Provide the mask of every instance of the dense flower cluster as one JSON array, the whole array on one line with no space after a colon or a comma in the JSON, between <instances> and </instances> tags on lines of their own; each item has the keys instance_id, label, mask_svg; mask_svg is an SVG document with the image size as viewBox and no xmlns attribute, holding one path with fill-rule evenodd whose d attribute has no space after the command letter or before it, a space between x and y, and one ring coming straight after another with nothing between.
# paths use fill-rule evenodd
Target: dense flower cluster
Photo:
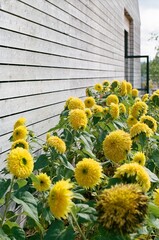
<instances>
[{"instance_id":1,"label":"dense flower cluster","mask_svg":"<svg viewBox=\"0 0 159 240\"><path fill-rule=\"evenodd\" d=\"M26 118L20 117L13 125L13 131L10 140L10 150L6 158L6 167L2 170L2 174L8 174L7 179L0 179L0 203L4 208L0 217L0 238L8 239L8 237L20 239L60 239L117 239L121 240L144 239L157 239L158 235L159 208L159 163L158 159L159 153L159 90L149 94L140 95L138 90L132 87L131 83L123 79L110 81L106 79L86 89L86 96L83 101L77 97L72 96L67 99L56 126L49 129L45 136L36 137L32 131L26 126ZM20 215L26 215L23 230L17 217L20 208ZM14 200L15 214L10 209L10 205Z\"/></svg>"}]
</instances>

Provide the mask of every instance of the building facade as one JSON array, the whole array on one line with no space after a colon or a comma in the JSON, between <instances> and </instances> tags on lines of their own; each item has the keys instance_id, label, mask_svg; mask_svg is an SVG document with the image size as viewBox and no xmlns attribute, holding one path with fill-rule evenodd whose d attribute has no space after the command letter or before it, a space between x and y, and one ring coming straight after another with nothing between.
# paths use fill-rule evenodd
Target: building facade
<instances>
[{"instance_id":1,"label":"building facade","mask_svg":"<svg viewBox=\"0 0 159 240\"><path fill-rule=\"evenodd\" d=\"M134 87L140 87L140 68L139 59L126 60L125 55L140 55L140 21L138 1L134 0L67 0L0 0L0 109L0 157L3 161L11 145L8 140L12 133L14 122L20 117L25 117L29 128L42 138L44 137L48 129L54 126L58 120L61 111L67 98L71 96L85 97L85 90L87 86L91 86L106 79L125 79L131 82Z\"/></svg>"}]
</instances>

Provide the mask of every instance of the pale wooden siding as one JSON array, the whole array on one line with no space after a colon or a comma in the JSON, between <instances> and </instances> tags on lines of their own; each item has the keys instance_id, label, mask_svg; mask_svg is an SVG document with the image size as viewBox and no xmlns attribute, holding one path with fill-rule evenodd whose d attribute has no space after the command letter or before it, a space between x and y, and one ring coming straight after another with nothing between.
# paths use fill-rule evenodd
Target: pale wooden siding
<instances>
[{"instance_id":1,"label":"pale wooden siding","mask_svg":"<svg viewBox=\"0 0 159 240\"><path fill-rule=\"evenodd\" d=\"M58 120L61 111L67 98L71 96L77 96L83 99L85 96L85 90L87 86L91 86L106 79L124 79L124 8L128 11L134 22L134 54L139 54L140 48L140 23L138 5L138 0L132 0L113 1L105 0L20 0L0 0L0 136L0 149L1 159L5 158L7 152L10 147L8 140L12 132L14 122L21 116L26 117L30 129L34 130L37 135L43 137L49 128L55 125ZM135 61L134 66L134 74L137 82L139 78L139 68Z\"/></svg>"}]
</instances>

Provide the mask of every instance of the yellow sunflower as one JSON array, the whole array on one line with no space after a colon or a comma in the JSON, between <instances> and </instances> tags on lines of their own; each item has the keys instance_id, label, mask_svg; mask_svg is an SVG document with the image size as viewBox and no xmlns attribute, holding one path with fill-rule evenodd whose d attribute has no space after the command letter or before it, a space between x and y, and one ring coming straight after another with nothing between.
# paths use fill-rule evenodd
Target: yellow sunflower
<instances>
[{"instance_id":1,"label":"yellow sunflower","mask_svg":"<svg viewBox=\"0 0 159 240\"><path fill-rule=\"evenodd\" d=\"M117 104L111 103L109 112L111 116L113 119L117 119L119 116L119 105Z\"/></svg>"},{"instance_id":2,"label":"yellow sunflower","mask_svg":"<svg viewBox=\"0 0 159 240\"><path fill-rule=\"evenodd\" d=\"M111 87L112 90L116 89L118 86L119 88L120 82L117 80L113 80L110 87Z\"/></svg>"},{"instance_id":3,"label":"yellow sunflower","mask_svg":"<svg viewBox=\"0 0 159 240\"><path fill-rule=\"evenodd\" d=\"M21 139L26 139L28 134L27 128L24 126L18 126L20 127L16 127L13 132L13 141L15 141Z\"/></svg>"},{"instance_id":4,"label":"yellow sunflower","mask_svg":"<svg viewBox=\"0 0 159 240\"><path fill-rule=\"evenodd\" d=\"M90 108L94 106L95 104L95 99L92 97L87 97L84 101L85 106L86 108Z\"/></svg>"},{"instance_id":5,"label":"yellow sunflower","mask_svg":"<svg viewBox=\"0 0 159 240\"><path fill-rule=\"evenodd\" d=\"M65 103L65 108L69 106L68 105L70 101L71 100L75 97L72 96L68 98Z\"/></svg>"},{"instance_id":6,"label":"yellow sunflower","mask_svg":"<svg viewBox=\"0 0 159 240\"><path fill-rule=\"evenodd\" d=\"M150 99L156 106L156 102L157 104L159 99L159 94L155 92L151 95Z\"/></svg>"},{"instance_id":7,"label":"yellow sunflower","mask_svg":"<svg viewBox=\"0 0 159 240\"><path fill-rule=\"evenodd\" d=\"M99 92L100 92L104 89L103 88L102 84L98 83L96 85L95 83L94 89Z\"/></svg>"},{"instance_id":8,"label":"yellow sunflower","mask_svg":"<svg viewBox=\"0 0 159 240\"><path fill-rule=\"evenodd\" d=\"M147 126L151 129L152 129L153 132L156 132L157 128L157 122L153 117L146 115L148 116L143 116L140 118L140 122L143 123L147 124Z\"/></svg>"},{"instance_id":9,"label":"yellow sunflower","mask_svg":"<svg viewBox=\"0 0 159 240\"><path fill-rule=\"evenodd\" d=\"M118 104L119 103L119 99L118 98L115 94L113 94L109 95L106 99L106 105L109 106L112 104L110 103Z\"/></svg>"},{"instance_id":10,"label":"yellow sunflower","mask_svg":"<svg viewBox=\"0 0 159 240\"><path fill-rule=\"evenodd\" d=\"M131 127L130 132L131 137L134 141L138 140L138 138L139 134L144 133L145 133L146 137L151 137L153 135L153 131L144 123L139 122L135 124Z\"/></svg>"},{"instance_id":11,"label":"yellow sunflower","mask_svg":"<svg viewBox=\"0 0 159 240\"><path fill-rule=\"evenodd\" d=\"M139 121L131 115L130 114L127 120L127 124L129 128L130 128Z\"/></svg>"},{"instance_id":12,"label":"yellow sunflower","mask_svg":"<svg viewBox=\"0 0 159 240\"><path fill-rule=\"evenodd\" d=\"M73 184L68 180L61 180L57 182L56 183L52 188L49 195L48 201L50 209L55 218L60 219L62 218L65 219L67 218L68 214L70 211L73 204L72 201L73 196L73 192L70 190L73 186Z\"/></svg>"},{"instance_id":13,"label":"yellow sunflower","mask_svg":"<svg viewBox=\"0 0 159 240\"><path fill-rule=\"evenodd\" d=\"M75 169L75 176L77 183L81 186L85 188L91 188L95 186L100 183L100 181L102 177L102 168L100 164L96 161L90 158L84 158L83 160L78 162Z\"/></svg>"},{"instance_id":14,"label":"yellow sunflower","mask_svg":"<svg viewBox=\"0 0 159 240\"><path fill-rule=\"evenodd\" d=\"M20 139L15 141L12 143L11 149L13 149L19 147L23 148L27 150L29 149L29 146L28 141L27 143L24 139Z\"/></svg>"},{"instance_id":15,"label":"yellow sunflower","mask_svg":"<svg viewBox=\"0 0 159 240\"><path fill-rule=\"evenodd\" d=\"M20 118L16 121L14 125L14 129L15 129L20 126L25 125L26 121L26 118L22 117Z\"/></svg>"},{"instance_id":16,"label":"yellow sunflower","mask_svg":"<svg viewBox=\"0 0 159 240\"><path fill-rule=\"evenodd\" d=\"M111 230L115 230L121 233L130 233L135 231L140 225L144 220L146 216L148 204L148 197L143 194L140 188L137 184L118 184L120 185L116 185L109 189L105 189L99 196L97 202L97 210L99 217L99 221L106 229Z\"/></svg>"},{"instance_id":17,"label":"yellow sunflower","mask_svg":"<svg viewBox=\"0 0 159 240\"><path fill-rule=\"evenodd\" d=\"M29 177L33 170L34 162L33 163L33 158L29 152L25 149L18 147L12 150L11 150L7 158L7 167L10 173L11 173L18 178L25 178Z\"/></svg>"},{"instance_id":18,"label":"yellow sunflower","mask_svg":"<svg viewBox=\"0 0 159 240\"><path fill-rule=\"evenodd\" d=\"M87 118L91 118L92 116L92 112L89 108L85 108L85 113L87 117Z\"/></svg>"},{"instance_id":19,"label":"yellow sunflower","mask_svg":"<svg viewBox=\"0 0 159 240\"><path fill-rule=\"evenodd\" d=\"M132 94L132 84L129 82L126 83L127 92L128 94Z\"/></svg>"},{"instance_id":20,"label":"yellow sunflower","mask_svg":"<svg viewBox=\"0 0 159 240\"><path fill-rule=\"evenodd\" d=\"M102 113L103 111L103 107L99 105L95 104L92 109L93 114Z\"/></svg>"},{"instance_id":21,"label":"yellow sunflower","mask_svg":"<svg viewBox=\"0 0 159 240\"><path fill-rule=\"evenodd\" d=\"M109 87L110 85L110 84L109 80L105 80L102 82L104 88L105 87Z\"/></svg>"},{"instance_id":22,"label":"yellow sunflower","mask_svg":"<svg viewBox=\"0 0 159 240\"><path fill-rule=\"evenodd\" d=\"M48 146L55 148L56 151L61 154L65 153L66 149L66 145L64 141L60 138L56 136L52 136L48 138L47 141Z\"/></svg>"},{"instance_id":23,"label":"yellow sunflower","mask_svg":"<svg viewBox=\"0 0 159 240\"><path fill-rule=\"evenodd\" d=\"M68 104L68 108L69 110L78 109L84 110L85 108L85 106L82 100L76 97L72 97L69 101Z\"/></svg>"},{"instance_id":24,"label":"yellow sunflower","mask_svg":"<svg viewBox=\"0 0 159 240\"><path fill-rule=\"evenodd\" d=\"M126 114L126 108L124 104L123 103L119 103L119 112L122 114Z\"/></svg>"},{"instance_id":25,"label":"yellow sunflower","mask_svg":"<svg viewBox=\"0 0 159 240\"><path fill-rule=\"evenodd\" d=\"M135 118L137 119L141 117L143 115L147 113L148 107L146 103L141 101L137 101L139 102L135 102L132 107L131 111L131 115Z\"/></svg>"},{"instance_id":26,"label":"yellow sunflower","mask_svg":"<svg viewBox=\"0 0 159 240\"><path fill-rule=\"evenodd\" d=\"M137 89L132 89L132 95L133 97L137 97L139 93Z\"/></svg>"},{"instance_id":27,"label":"yellow sunflower","mask_svg":"<svg viewBox=\"0 0 159 240\"><path fill-rule=\"evenodd\" d=\"M33 182L33 186L34 186L36 190L40 192L49 190L49 189L51 185L51 181L49 175L48 177L46 173L40 173L40 174L36 176L36 180L37 181Z\"/></svg>"},{"instance_id":28,"label":"yellow sunflower","mask_svg":"<svg viewBox=\"0 0 159 240\"><path fill-rule=\"evenodd\" d=\"M149 98L149 94L144 94L142 97L142 101L146 102L146 100L147 102Z\"/></svg>"},{"instance_id":29,"label":"yellow sunflower","mask_svg":"<svg viewBox=\"0 0 159 240\"><path fill-rule=\"evenodd\" d=\"M84 130L87 125L88 120L85 111L78 109L74 109L76 110L71 110L69 116L69 120L71 127L75 130Z\"/></svg>"},{"instance_id":30,"label":"yellow sunflower","mask_svg":"<svg viewBox=\"0 0 159 240\"><path fill-rule=\"evenodd\" d=\"M115 178L119 178L123 180L124 182L129 183L135 183L139 184L144 192L147 192L150 188L151 184L150 183L150 179L148 174L144 168L144 167L139 164L135 162L131 162L133 163L124 164L117 168L114 176Z\"/></svg>"},{"instance_id":31,"label":"yellow sunflower","mask_svg":"<svg viewBox=\"0 0 159 240\"><path fill-rule=\"evenodd\" d=\"M159 206L159 189L155 189L154 194L153 192L153 196L154 200L153 200L155 204L155 205Z\"/></svg>"},{"instance_id":32,"label":"yellow sunflower","mask_svg":"<svg viewBox=\"0 0 159 240\"><path fill-rule=\"evenodd\" d=\"M145 164L146 158L144 153L142 152L137 152L133 157L132 161L137 163L141 165L142 166L146 165Z\"/></svg>"},{"instance_id":33,"label":"yellow sunflower","mask_svg":"<svg viewBox=\"0 0 159 240\"><path fill-rule=\"evenodd\" d=\"M120 92L121 96L125 96L127 93L127 82L125 80L121 82L120 87Z\"/></svg>"},{"instance_id":34,"label":"yellow sunflower","mask_svg":"<svg viewBox=\"0 0 159 240\"><path fill-rule=\"evenodd\" d=\"M128 152L130 151L132 143L131 139L130 134L127 133L122 130L117 130L110 133L110 134L106 136L105 140L103 142L103 148L105 157L115 162L119 162L126 159L127 155Z\"/></svg>"}]
</instances>

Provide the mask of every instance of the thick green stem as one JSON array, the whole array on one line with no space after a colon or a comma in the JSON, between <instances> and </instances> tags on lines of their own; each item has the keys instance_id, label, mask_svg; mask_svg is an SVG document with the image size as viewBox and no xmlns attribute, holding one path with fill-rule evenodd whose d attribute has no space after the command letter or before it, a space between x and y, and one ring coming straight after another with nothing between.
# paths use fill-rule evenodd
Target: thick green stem
<instances>
[{"instance_id":1,"label":"thick green stem","mask_svg":"<svg viewBox=\"0 0 159 240\"><path fill-rule=\"evenodd\" d=\"M71 214L75 224L76 224L76 226L80 234L83 239L83 240L87 240L80 227L75 216L74 215L72 211L71 210Z\"/></svg>"},{"instance_id":2,"label":"thick green stem","mask_svg":"<svg viewBox=\"0 0 159 240\"><path fill-rule=\"evenodd\" d=\"M5 207L4 213L2 218L1 227L2 227L5 220L8 209L11 196L12 189L14 184L14 177L13 175L11 182L10 187L7 198L6 202Z\"/></svg>"}]
</instances>

